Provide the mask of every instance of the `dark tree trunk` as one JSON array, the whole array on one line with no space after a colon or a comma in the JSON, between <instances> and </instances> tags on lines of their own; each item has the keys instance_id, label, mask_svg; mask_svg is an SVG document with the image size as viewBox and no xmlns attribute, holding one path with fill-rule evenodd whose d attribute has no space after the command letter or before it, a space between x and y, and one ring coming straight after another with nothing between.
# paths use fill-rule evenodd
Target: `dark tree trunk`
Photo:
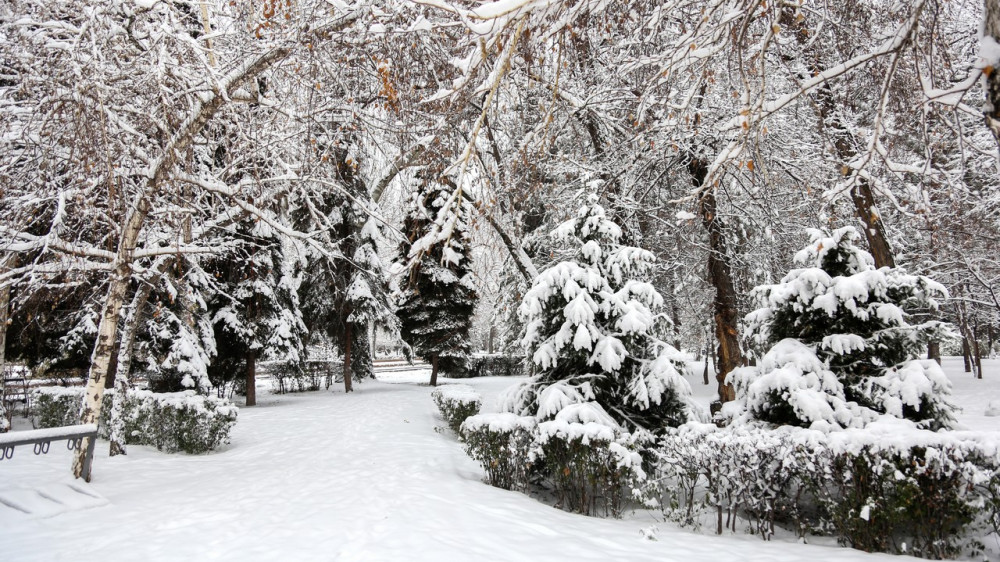
<instances>
[{"instance_id":1,"label":"dark tree trunk","mask_svg":"<svg viewBox=\"0 0 1000 562\"><path fill-rule=\"evenodd\" d=\"M928 347L927 358L935 360L940 366L941 363L941 359L940 342L935 340L928 343Z\"/></svg>"},{"instance_id":2,"label":"dark tree trunk","mask_svg":"<svg viewBox=\"0 0 1000 562\"><path fill-rule=\"evenodd\" d=\"M252 349L248 351L246 358L246 406L256 406L256 394L255 390L256 378L256 350Z\"/></svg>"},{"instance_id":3,"label":"dark tree trunk","mask_svg":"<svg viewBox=\"0 0 1000 562\"><path fill-rule=\"evenodd\" d=\"M969 338L966 332L963 329L962 334L962 349L964 365L964 372L972 372L971 350L970 345Z\"/></svg>"},{"instance_id":4,"label":"dark tree trunk","mask_svg":"<svg viewBox=\"0 0 1000 562\"><path fill-rule=\"evenodd\" d=\"M971 352L972 350L976 378L981 379L983 378L982 367L982 355L979 341L980 339L980 332L978 319L973 326L972 331L972 339Z\"/></svg>"},{"instance_id":5,"label":"dark tree trunk","mask_svg":"<svg viewBox=\"0 0 1000 562\"><path fill-rule=\"evenodd\" d=\"M865 226L864 231L876 268L887 267L895 267L893 252L888 242L883 221L877 209L869 182L864 179L858 179L855 186L851 192L851 197L854 204L856 214ZM834 144L838 147L839 155L846 160L847 156L853 156L850 151L839 149L840 141Z\"/></svg>"},{"instance_id":6,"label":"dark tree trunk","mask_svg":"<svg viewBox=\"0 0 1000 562\"><path fill-rule=\"evenodd\" d=\"M432 368L430 383L431 386L437 386L438 366L438 355L434 354L431 358Z\"/></svg>"},{"instance_id":7,"label":"dark tree trunk","mask_svg":"<svg viewBox=\"0 0 1000 562\"><path fill-rule=\"evenodd\" d=\"M345 394L353 391L351 368L352 348L353 324L349 322L345 326L343 374L345 389Z\"/></svg>"},{"instance_id":8,"label":"dark tree trunk","mask_svg":"<svg viewBox=\"0 0 1000 562\"><path fill-rule=\"evenodd\" d=\"M697 158L692 158L688 165L694 185L701 192L700 211L703 224L709 235L709 250L708 265L710 281L716 292L714 302L715 335L718 343L718 361L716 365L716 373L719 401L723 403L735 400L735 389L725 382L726 375L734 369L743 365L744 359L739 345L737 298L730 265L723 224L717 215L717 206L715 190L704 185L708 170L706 163Z\"/></svg>"},{"instance_id":9,"label":"dark tree trunk","mask_svg":"<svg viewBox=\"0 0 1000 562\"><path fill-rule=\"evenodd\" d=\"M707 333L706 336L704 362L703 379L704 385L710 385L709 372L709 366L710 360L712 356L711 347L711 338Z\"/></svg>"}]
</instances>

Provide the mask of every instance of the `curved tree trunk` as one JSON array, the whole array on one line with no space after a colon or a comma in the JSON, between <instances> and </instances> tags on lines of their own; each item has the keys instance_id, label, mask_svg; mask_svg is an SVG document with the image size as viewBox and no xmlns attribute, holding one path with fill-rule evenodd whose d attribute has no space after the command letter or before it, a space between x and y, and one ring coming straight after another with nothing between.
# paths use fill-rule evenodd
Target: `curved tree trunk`
<instances>
[{"instance_id":1,"label":"curved tree trunk","mask_svg":"<svg viewBox=\"0 0 1000 562\"><path fill-rule=\"evenodd\" d=\"M131 303L122 331L114 384L115 393L109 422L110 456L126 455L126 438L124 430L123 407L131 386L130 376L132 356L137 328L152 289L152 283L141 283Z\"/></svg>"},{"instance_id":2,"label":"curved tree trunk","mask_svg":"<svg viewBox=\"0 0 1000 562\"><path fill-rule=\"evenodd\" d=\"M709 236L709 247L708 265L710 281L715 289L714 309L715 333L718 344L718 361L716 368L719 401L723 403L735 400L735 391L732 385L725 383L726 376L734 369L743 365L744 361L739 343L737 299L724 232L724 225L718 217L715 190L703 184L707 176L708 168L704 161L693 157L688 165L694 185L701 193L699 209L703 224Z\"/></svg>"},{"instance_id":3,"label":"curved tree trunk","mask_svg":"<svg viewBox=\"0 0 1000 562\"><path fill-rule=\"evenodd\" d=\"M862 222L864 234L877 268L886 267L895 267L894 256L886 234L884 223L878 210L870 182L863 177L857 177L850 193L856 216ZM854 172L846 164L856 157L857 153L850 131L839 119L837 111L842 105L835 100L832 88L828 82L816 89L815 97L819 131L828 137L841 164L841 173L846 176ZM782 14L781 23L797 31L794 35L801 46L813 40L802 24L794 19L794 10L788 8ZM824 71L821 61L815 58L807 63L812 77ZM803 78L807 78L811 75L803 73Z\"/></svg>"}]
</instances>

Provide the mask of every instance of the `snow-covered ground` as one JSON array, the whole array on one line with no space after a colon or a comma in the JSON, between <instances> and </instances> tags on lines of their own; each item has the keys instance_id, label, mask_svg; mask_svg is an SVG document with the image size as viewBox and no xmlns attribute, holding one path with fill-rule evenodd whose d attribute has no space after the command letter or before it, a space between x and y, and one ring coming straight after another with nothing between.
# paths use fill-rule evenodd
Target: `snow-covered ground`
<instances>
[{"instance_id":1,"label":"snow-covered ground","mask_svg":"<svg viewBox=\"0 0 1000 562\"><path fill-rule=\"evenodd\" d=\"M497 560L901 560L896 556L872 555L844 548L777 541L766 543L751 535L715 536L677 528L652 512L637 512L621 520L590 518L557 510L522 494L492 488L480 482L482 472L448 430L434 431L442 425L431 399L425 371L385 373L378 382L359 383L351 396L338 391L279 396L261 392L258 407L241 410L231 444L211 455L166 455L146 447L131 446L128 457L107 457L107 443L100 442L90 486L69 479L70 453L56 444L47 456L35 457L29 448L19 448L12 459L0 461L0 560L39 560L432 560L436 561ZM991 400L1000 402L1000 360L985 361L985 379L977 380L962 372L961 359L947 358L944 364L955 385L955 401L965 408L959 420L971 429L1000 431L1000 418L984 415ZM29 516L1 504L4 497L20 497L41 491L56 499L69 497L54 491L71 483L97 499ZM496 395L515 379L484 378L460 381L476 387L484 395L484 412L492 409ZM713 391L702 384L700 371L689 379L696 395L706 401Z\"/></svg>"}]
</instances>

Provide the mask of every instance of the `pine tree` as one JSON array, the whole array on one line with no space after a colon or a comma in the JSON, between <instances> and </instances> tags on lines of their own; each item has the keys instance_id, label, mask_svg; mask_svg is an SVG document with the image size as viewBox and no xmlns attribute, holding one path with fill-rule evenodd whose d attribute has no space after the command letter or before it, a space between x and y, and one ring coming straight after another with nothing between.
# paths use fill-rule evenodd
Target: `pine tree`
<instances>
[{"instance_id":1,"label":"pine tree","mask_svg":"<svg viewBox=\"0 0 1000 562\"><path fill-rule=\"evenodd\" d=\"M386 269L378 251L379 221L372 216L377 210L358 171L357 159L332 135L320 135L324 141L317 148L323 155L323 172L331 174L337 189L322 188L308 195L300 204L298 227L304 230L319 230L323 243L337 250L340 256L322 255L312 251L302 285L304 319L311 333L338 346L344 357L344 382L347 393L353 389L352 381L374 377L369 331L376 325L391 326L394 322Z\"/></svg>"},{"instance_id":2,"label":"pine tree","mask_svg":"<svg viewBox=\"0 0 1000 562\"><path fill-rule=\"evenodd\" d=\"M860 235L852 226L830 231L810 230L811 243L795 255L795 262L805 266L791 271L778 284L761 286L753 291L760 307L745 318L755 343L766 351L758 366L739 369L730 376L739 397L735 410L745 417L778 424L852 426L864 425L882 413L937 427L951 423L950 383L935 361L917 359L929 339L946 335L946 327L936 320L911 325L913 314L937 311L939 299L947 296L943 286L924 276L910 275L900 268L876 268L872 256L857 246Z\"/></svg>"},{"instance_id":3,"label":"pine tree","mask_svg":"<svg viewBox=\"0 0 1000 562\"><path fill-rule=\"evenodd\" d=\"M466 359L470 353L472 320L477 298L471 273L469 218L473 209L459 195L438 182L427 180L412 196L410 208L404 222L404 231L411 237L400 245L399 260L407 264L397 311L401 324L401 338L420 356L430 361L432 366L430 385L436 385L439 371L446 375L461 376L466 369Z\"/></svg>"},{"instance_id":4,"label":"pine tree","mask_svg":"<svg viewBox=\"0 0 1000 562\"><path fill-rule=\"evenodd\" d=\"M349 312L345 321L349 330L350 344L353 351L350 356L350 370L355 380L374 377L374 370L369 330L376 325L386 325L391 323L393 319L385 271L381 258L378 253L377 244L379 233L376 221L369 216L355 235L357 246L351 260L352 268L350 280L345 296L345 307Z\"/></svg>"},{"instance_id":5,"label":"pine tree","mask_svg":"<svg viewBox=\"0 0 1000 562\"><path fill-rule=\"evenodd\" d=\"M646 250L620 244L622 230L608 217L593 195L575 217L554 230L553 239L572 251L571 257L542 271L525 297L519 311L526 325L522 343L536 367L534 378L506 393L504 409L523 415L531 415L550 420L563 409L574 404L589 404L600 408L626 429L656 432L686 422L687 416L684 400L691 390L682 374L685 368L680 352L655 336L659 330L669 326L669 320L660 312L664 300L651 284L642 280L650 274L655 257Z\"/></svg>"},{"instance_id":6,"label":"pine tree","mask_svg":"<svg viewBox=\"0 0 1000 562\"><path fill-rule=\"evenodd\" d=\"M209 276L197 263L187 260L177 260L171 275L159 276L150 302L151 314L139 316L146 319L137 329L135 350L136 367L144 372L153 390L159 392L171 392L187 389L193 389L204 392L210 387L209 364L213 361L216 351L215 336L205 296L216 290ZM178 291L182 284L184 289L189 291L193 310L185 312L182 308L184 304L178 297ZM178 279L182 274L185 280ZM184 320L190 317L190 323Z\"/></svg>"},{"instance_id":7,"label":"pine tree","mask_svg":"<svg viewBox=\"0 0 1000 562\"><path fill-rule=\"evenodd\" d=\"M224 377L233 373L244 372L246 380L246 405L251 406L256 404L255 383L257 362L266 358L282 361L286 369L301 370L304 357L303 349L306 330L299 307L298 294L299 280L291 245L281 239L277 233L264 222L243 221L236 230L249 240L240 249L215 265L222 289L214 296L210 305L217 347L217 357L209 373L214 377Z\"/></svg>"}]
</instances>

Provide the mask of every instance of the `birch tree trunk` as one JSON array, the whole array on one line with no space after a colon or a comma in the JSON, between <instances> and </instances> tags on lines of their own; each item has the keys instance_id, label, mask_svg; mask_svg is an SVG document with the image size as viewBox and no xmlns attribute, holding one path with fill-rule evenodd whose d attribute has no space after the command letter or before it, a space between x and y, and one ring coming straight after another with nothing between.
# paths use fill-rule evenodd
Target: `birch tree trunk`
<instances>
[{"instance_id":1,"label":"birch tree trunk","mask_svg":"<svg viewBox=\"0 0 1000 562\"><path fill-rule=\"evenodd\" d=\"M10 286L4 286L0 288L0 398L4 395L6 364L5 360L6 338L9 316L10 290ZM3 401L0 399L0 434L9 430L9 422ZM0 265L0 273L6 270L12 258L6 258Z\"/></svg>"},{"instance_id":2,"label":"birch tree trunk","mask_svg":"<svg viewBox=\"0 0 1000 562\"><path fill-rule=\"evenodd\" d=\"M131 365L137 328L152 289L152 283L141 283L134 296L124 323L120 341L116 374L114 385L115 390L109 423L110 449L110 456L125 455L127 452L126 448L125 421L123 416L125 402L131 389Z\"/></svg>"}]
</instances>

